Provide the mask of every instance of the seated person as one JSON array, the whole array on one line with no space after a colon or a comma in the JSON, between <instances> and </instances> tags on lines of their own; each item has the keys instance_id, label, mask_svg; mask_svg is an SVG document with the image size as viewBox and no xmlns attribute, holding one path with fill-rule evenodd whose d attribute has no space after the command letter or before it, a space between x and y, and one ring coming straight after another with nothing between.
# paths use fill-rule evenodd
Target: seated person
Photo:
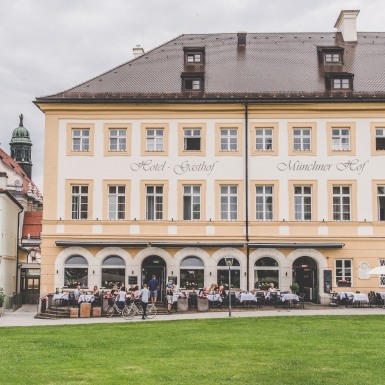
<instances>
[{"instance_id":1,"label":"seated person","mask_svg":"<svg viewBox=\"0 0 385 385\"><path fill-rule=\"evenodd\" d=\"M219 291L219 293L222 298L226 298L227 296L227 294L223 286L220 286Z\"/></svg>"},{"instance_id":2,"label":"seated person","mask_svg":"<svg viewBox=\"0 0 385 385\"><path fill-rule=\"evenodd\" d=\"M131 294L131 299L134 300L138 299L140 294L140 291L138 286L136 286L132 289Z\"/></svg>"}]
</instances>

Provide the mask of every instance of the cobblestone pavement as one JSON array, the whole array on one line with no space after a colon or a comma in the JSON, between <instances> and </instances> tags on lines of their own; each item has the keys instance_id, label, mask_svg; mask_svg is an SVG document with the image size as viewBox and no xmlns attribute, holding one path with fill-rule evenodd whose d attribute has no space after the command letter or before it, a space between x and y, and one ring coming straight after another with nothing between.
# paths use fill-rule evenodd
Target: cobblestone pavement
<instances>
[{"instance_id":1,"label":"cobblestone pavement","mask_svg":"<svg viewBox=\"0 0 385 385\"><path fill-rule=\"evenodd\" d=\"M59 325L93 324L104 323L149 322L189 319L202 319L229 318L229 312L225 309L218 311L177 313L175 312L169 315L159 315L151 320L143 320L138 316L133 319L128 321L119 316L111 318L102 317L92 318L77 318L51 319L35 319L36 311L36 305L26 305L14 312L8 310L0 319L0 327L21 326L36 326ZM274 309L270 308L254 309L233 309L231 318L250 317L290 316L329 315L381 315L385 316L385 308L361 308L331 307L316 305L306 305L304 309L294 309L282 308Z\"/></svg>"}]
</instances>

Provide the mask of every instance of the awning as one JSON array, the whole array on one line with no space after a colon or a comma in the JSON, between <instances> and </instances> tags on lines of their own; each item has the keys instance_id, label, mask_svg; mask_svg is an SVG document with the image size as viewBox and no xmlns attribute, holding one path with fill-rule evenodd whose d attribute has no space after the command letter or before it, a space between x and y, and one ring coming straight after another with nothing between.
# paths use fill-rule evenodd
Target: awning
<instances>
[{"instance_id":1,"label":"awning","mask_svg":"<svg viewBox=\"0 0 385 385\"><path fill-rule=\"evenodd\" d=\"M293 242L291 243L249 243L249 246L253 248L296 248L302 249L300 248L310 249L308 248L317 249L335 249L342 248L346 245L343 243L307 243Z\"/></svg>"}]
</instances>

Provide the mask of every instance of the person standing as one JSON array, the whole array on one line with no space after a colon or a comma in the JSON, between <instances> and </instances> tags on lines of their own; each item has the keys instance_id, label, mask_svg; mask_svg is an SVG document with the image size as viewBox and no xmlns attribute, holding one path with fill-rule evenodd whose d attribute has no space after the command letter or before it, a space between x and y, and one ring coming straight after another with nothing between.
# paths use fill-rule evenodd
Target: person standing
<instances>
[{"instance_id":1,"label":"person standing","mask_svg":"<svg viewBox=\"0 0 385 385\"><path fill-rule=\"evenodd\" d=\"M141 300L143 313L142 315L142 319L146 319L147 314L146 311L149 299L150 293L150 292L147 287L147 284L144 284L143 287L140 292L139 296Z\"/></svg>"},{"instance_id":2,"label":"person standing","mask_svg":"<svg viewBox=\"0 0 385 385\"><path fill-rule=\"evenodd\" d=\"M174 286L172 281L171 279L167 285L166 292L168 308L168 311L167 309L168 314L171 314L171 310L172 308L173 302Z\"/></svg>"},{"instance_id":3,"label":"person standing","mask_svg":"<svg viewBox=\"0 0 385 385\"><path fill-rule=\"evenodd\" d=\"M159 288L159 283L155 275L152 275L152 279L150 280L148 284L148 288L150 292L150 297L152 304L155 304L157 297L157 292Z\"/></svg>"}]
</instances>

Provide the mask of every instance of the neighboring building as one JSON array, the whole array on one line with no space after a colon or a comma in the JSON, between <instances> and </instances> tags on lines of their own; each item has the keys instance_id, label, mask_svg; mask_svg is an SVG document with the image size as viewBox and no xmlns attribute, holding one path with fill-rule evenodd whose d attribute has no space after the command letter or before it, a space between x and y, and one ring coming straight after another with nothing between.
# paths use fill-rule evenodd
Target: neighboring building
<instances>
[{"instance_id":1,"label":"neighboring building","mask_svg":"<svg viewBox=\"0 0 385 385\"><path fill-rule=\"evenodd\" d=\"M31 152L32 143L30 139L28 130L23 125L21 114L20 125L12 132L11 147L11 153L18 160L20 164L0 148L0 232L3 236L0 245L0 285L4 290L6 297L6 307L16 307L23 303L36 303L39 296L40 282L40 243L42 204L42 195L30 178L32 173Z\"/></svg>"},{"instance_id":2,"label":"neighboring building","mask_svg":"<svg viewBox=\"0 0 385 385\"><path fill-rule=\"evenodd\" d=\"M45 197L42 244L42 291L49 292L62 287L74 287L78 281L88 288L94 285L109 287L114 283L141 284L156 273L162 285L168 276L175 276L179 287L191 289L217 282L222 285L228 285L228 270L224 258L234 257L231 273L232 287L244 290L264 287L271 282L282 290L288 290L292 282L298 282L308 301L327 302L329 290L348 286L353 290L369 291L385 285L385 277L370 276L369 269L385 262L385 177L384 173L385 139L385 33L356 33L356 11L342 11L337 21L335 33L240 33L183 35L83 84L55 95L37 98L35 103L46 114L44 184Z\"/></svg>"}]
</instances>

